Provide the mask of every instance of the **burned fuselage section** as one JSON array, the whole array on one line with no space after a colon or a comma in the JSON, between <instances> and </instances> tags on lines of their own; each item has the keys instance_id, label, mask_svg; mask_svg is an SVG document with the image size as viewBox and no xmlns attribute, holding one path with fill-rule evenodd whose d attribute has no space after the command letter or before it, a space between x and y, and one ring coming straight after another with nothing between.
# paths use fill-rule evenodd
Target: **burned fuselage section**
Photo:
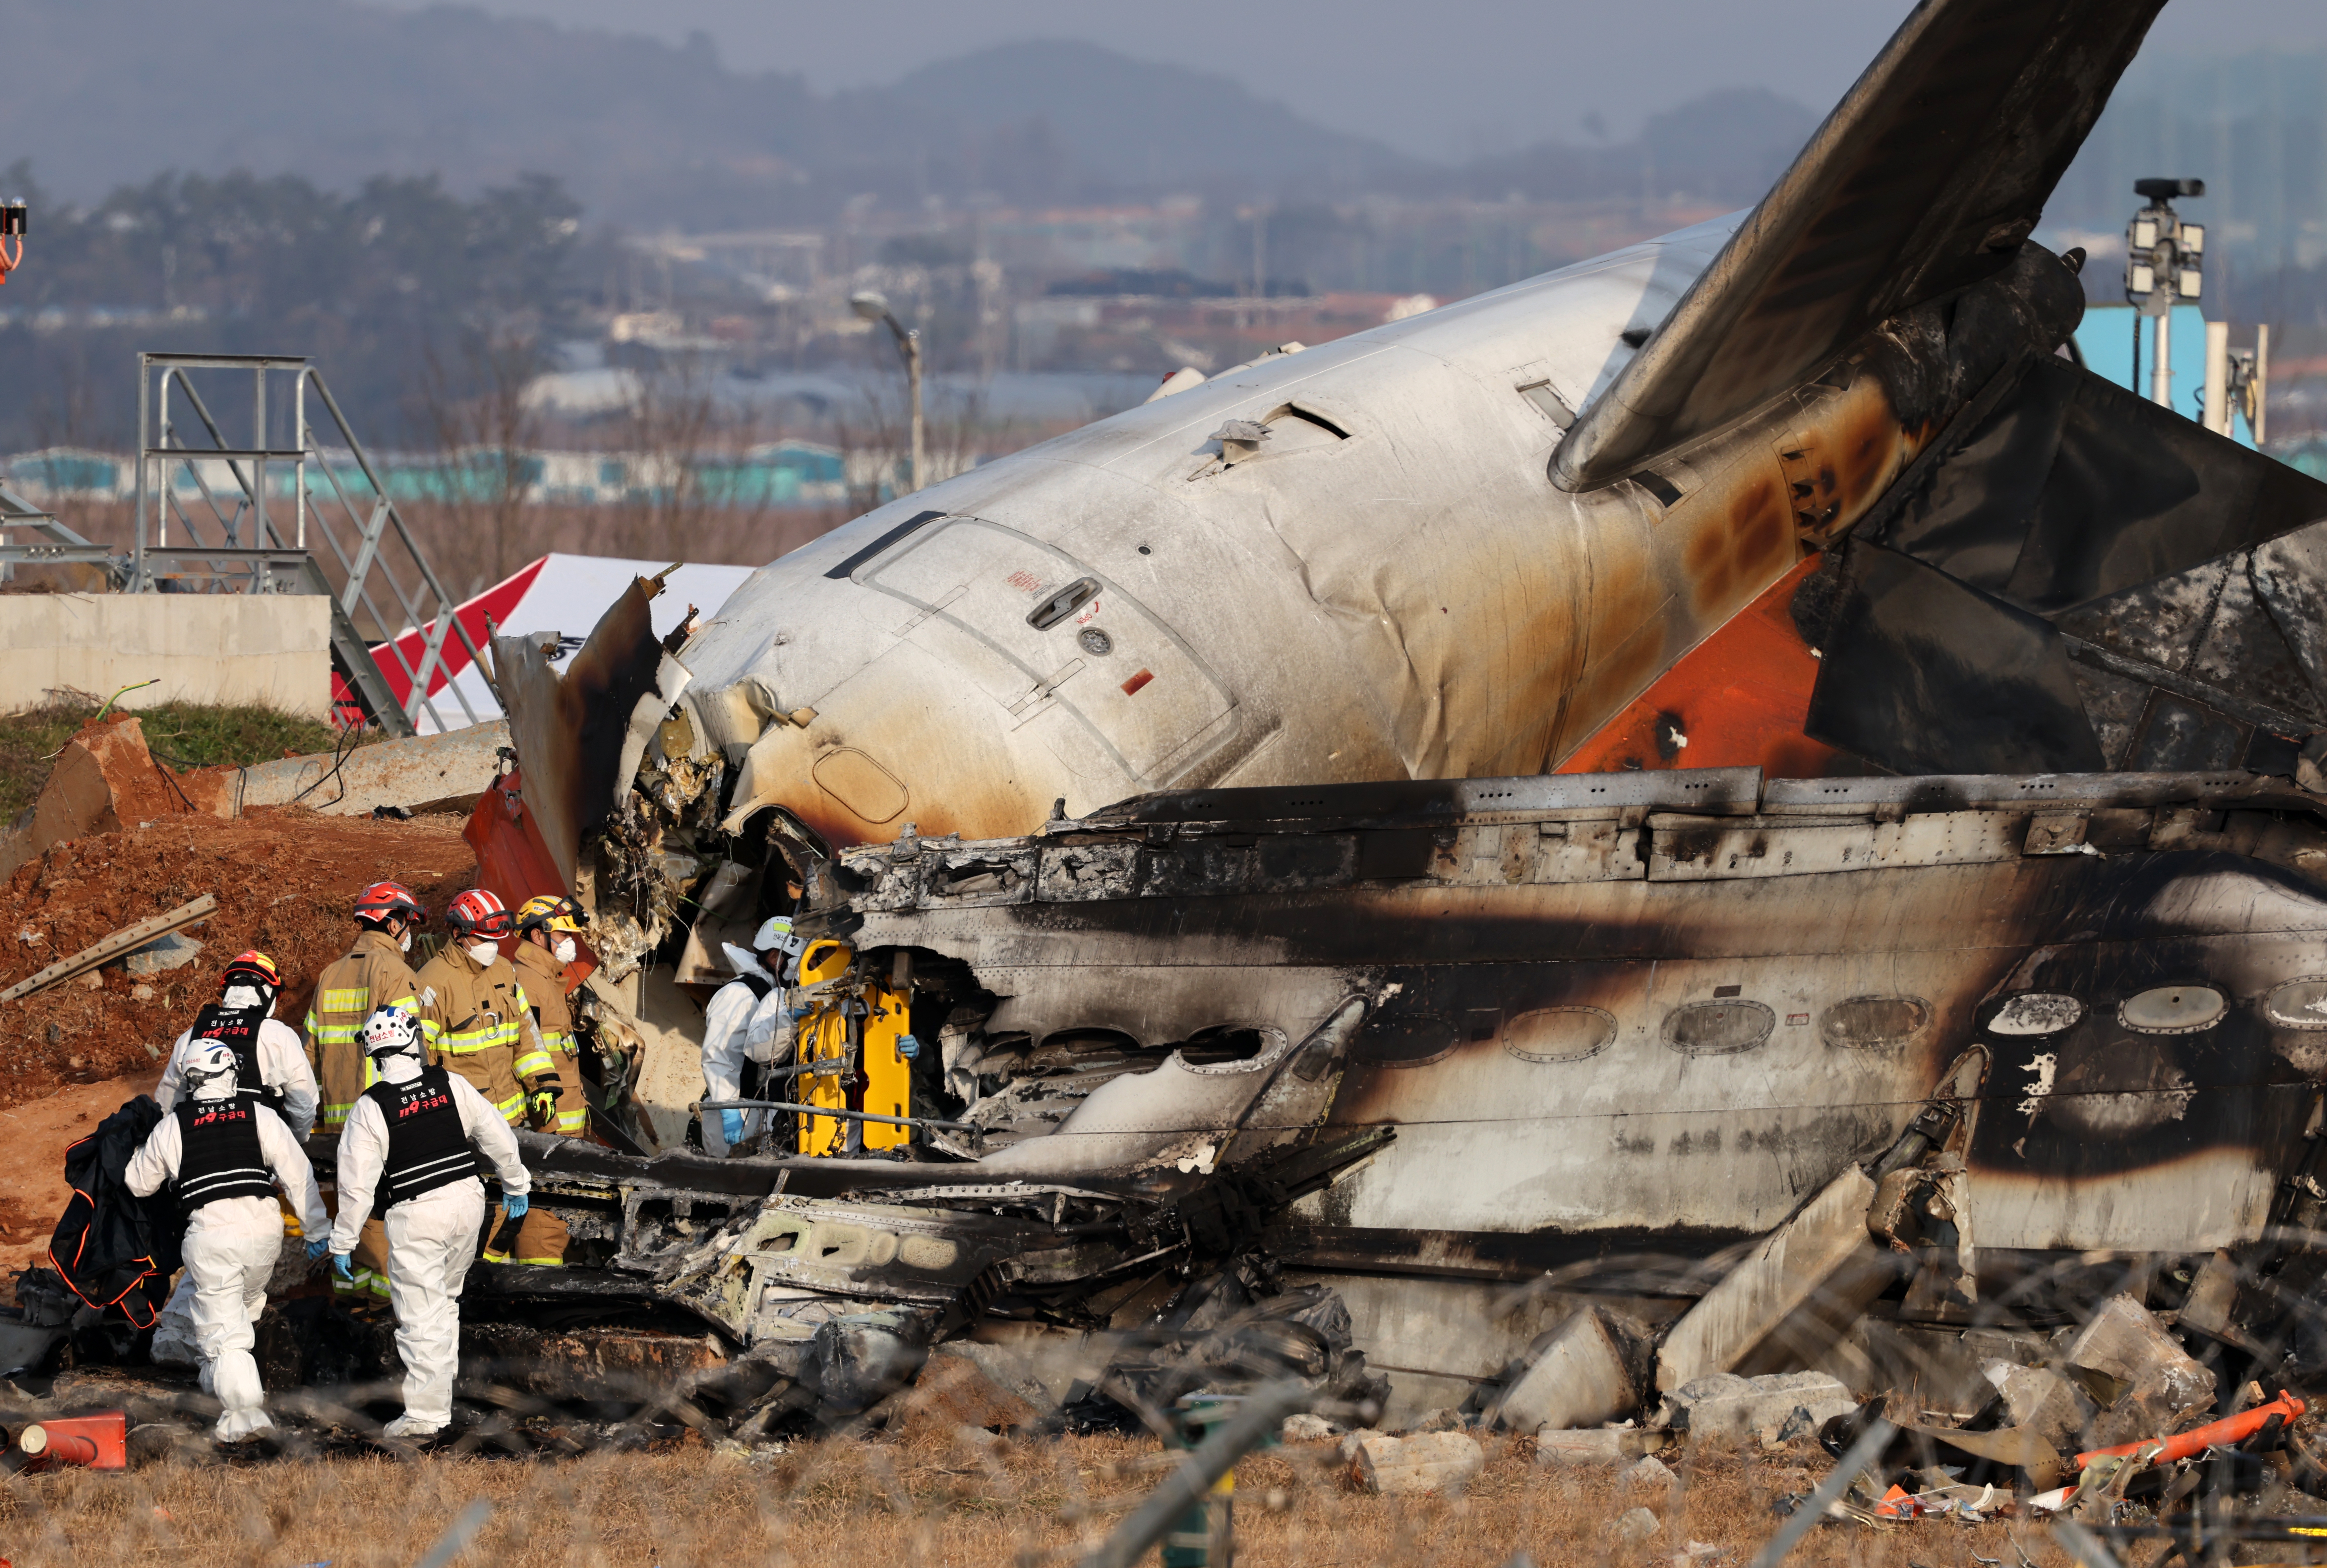
<instances>
[{"instance_id":1,"label":"burned fuselage section","mask_svg":"<svg viewBox=\"0 0 2327 1568\"><path fill-rule=\"evenodd\" d=\"M1997 1310L2043 1321L2090 1255L2201 1259L2257 1243L2285 1216L2326 1065L2326 655L2314 634L2327 490L2058 358L2082 307L2081 257L2030 243L2033 224L2162 0L1935 0L1916 9L1758 209L1317 348L1279 352L887 505L764 568L678 648L606 627L608 691L588 744L519 741L547 855L592 909L607 1015L637 1024L639 1143L669 1153L611 1168L568 1195L623 1216L613 1266L570 1287L640 1292L769 1352L785 1393L843 1406L939 1334L1170 1336L1177 1351L1235 1326L1355 1384L1361 1349L1409 1405L1467 1401L1530 1357L1589 1374L1520 1404L1588 1423L1687 1376L1817 1365L1871 1314L1928 1326ZM773 1118L751 1158L681 1154L701 1089L700 1015L731 944L775 912L800 921L794 1036L744 1098Z\"/></svg>"},{"instance_id":2,"label":"burned fuselage section","mask_svg":"<svg viewBox=\"0 0 2327 1568\"><path fill-rule=\"evenodd\" d=\"M2318 799L2284 782L2232 774L1777 781L1724 770L1154 795L1009 841L906 837L805 867L824 895L800 923L868 983L893 989L927 1049L912 1063L913 1134L883 1158L846 1157L806 1113L778 1117L775 1154L751 1160L596 1161L625 1196L616 1281L799 1360L876 1330L911 1344L1000 1321L1073 1336L1154 1334L1202 1283L1231 1280L1232 1319L1306 1289L1344 1302L1355 1347L1433 1402L1493 1386L1501 1365L1584 1305L1686 1349L1693 1372L1815 1363L1849 1323L1780 1335L1783 1293L1758 1324L1693 1319L1759 1240L1805 1224L1839 1228L1862 1303L1905 1321L1957 1321L1992 1280L2095 1252L2195 1258L2263 1236L2327 1073L2327 826ZM1554 1279L1513 1309L1510 1285Z\"/></svg>"}]
</instances>

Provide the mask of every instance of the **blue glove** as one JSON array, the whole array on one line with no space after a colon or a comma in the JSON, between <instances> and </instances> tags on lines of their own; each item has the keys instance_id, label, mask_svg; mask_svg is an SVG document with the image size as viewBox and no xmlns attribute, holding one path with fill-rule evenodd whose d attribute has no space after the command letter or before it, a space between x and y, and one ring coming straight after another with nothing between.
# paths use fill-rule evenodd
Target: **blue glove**
<instances>
[{"instance_id":1,"label":"blue glove","mask_svg":"<svg viewBox=\"0 0 2327 1568\"><path fill-rule=\"evenodd\" d=\"M505 1218L509 1219L521 1218L528 1212L529 1203L526 1194L506 1196L503 1206Z\"/></svg>"},{"instance_id":2,"label":"blue glove","mask_svg":"<svg viewBox=\"0 0 2327 1568\"><path fill-rule=\"evenodd\" d=\"M740 1109L724 1109L720 1113L724 1141L731 1147L743 1142L744 1135L744 1115Z\"/></svg>"},{"instance_id":3,"label":"blue glove","mask_svg":"<svg viewBox=\"0 0 2327 1568\"><path fill-rule=\"evenodd\" d=\"M316 1237L308 1239L306 1246L306 1255L311 1261L321 1257L329 1250L329 1237Z\"/></svg>"},{"instance_id":4,"label":"blue glove","mask_svg":"<svg viewBox=\"0 0 2327 1568\"><path fill-rule=\"evenodd\" d=\"M896 1053L902 1059L909 1061L917 1059L920 1049L920 1043L914 1035L908 1033L899 1036L896 1044Z\"/></svg>"},{"instance_id":5,"label":"blue glove","mask_svg":"<svg viewBox=\"0 0 2327 1568\"><path fill-rule=\"evenodd\" d=\"M335 1282L346 1285L353 1285L353 1274L350 1257L349 1254L335 1254L332 1258L332 1270Z\"/></svg>"}]
</instances>

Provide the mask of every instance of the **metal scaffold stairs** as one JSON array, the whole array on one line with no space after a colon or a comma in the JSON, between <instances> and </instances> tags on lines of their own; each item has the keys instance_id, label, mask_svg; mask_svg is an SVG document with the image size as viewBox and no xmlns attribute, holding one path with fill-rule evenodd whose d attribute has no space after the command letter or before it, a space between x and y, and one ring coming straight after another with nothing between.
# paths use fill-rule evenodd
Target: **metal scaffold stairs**
<instances>
[{"instance_id":1,"label":"metal scaffold stairs","mask_svg":"<svg viewBox=\"0 0 2327 1568\"><path fill-rule=\"evenodd\" d=\"M0 540L5 540L14 530L32 533L47 541L47 546L18 546L0 560L0 580L5 580L7 565L15 559L38 560L46 553L60 555L70 550L91 548L90 543L51 514L34 506L4 484L0 482Z\"/></svg>"},{"instance_id":2,"label":"metal scaffold stairs","mask_svg":"<svg viewBox=\"0 0 2327 1568\"><path fill-rule=\"evenodd\" d=\"M329 599L332 664L364 712L392 735L414 735L423 714L438 731L480 721L458 682L446 684L463 715L449 725L428 695L431 678L444 668L448 642L455 640L490 686L491 677L472 639L319 370L304 357L141 353L136 546L125 572L127 591L152 592L182 578L238 579L241 592L316 593ZM252 442L233 447L194 381L193 372L237 372L251 377ZM337 445L326 448L310 415L310 390ZM418 661L409 658L402 640L415 628L422 633ZM388 669L400 677L409 695L399 700ZM269 437L278 425L289 439L278 446ZM181 398L192 419L181 422L176 411ZM184 542L172 543L173 523Z\"/></svg>"}]
</instances>

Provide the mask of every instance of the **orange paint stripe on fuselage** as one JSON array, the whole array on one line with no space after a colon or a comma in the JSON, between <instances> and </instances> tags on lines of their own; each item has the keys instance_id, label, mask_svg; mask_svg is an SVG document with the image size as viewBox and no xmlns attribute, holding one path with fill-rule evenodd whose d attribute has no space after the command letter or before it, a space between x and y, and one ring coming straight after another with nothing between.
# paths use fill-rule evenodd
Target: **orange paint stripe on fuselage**
<instances>
[{"instance_id":1,"label":"orange paint stripe on fuselage","mask_svg":"<svg viewBox=\"0 0 2327 1568\"><path fill-rule=\"evenodd\" d=\"M1790 604L1797 587L1824 559L1813 553L1655 680L1649 688L1569 755L1554 771L1567 774L1759 765L1769 778L1821 777L1838 752L1802 733L1819 663L1793 624Z\"/></svg>"}]
</instances>

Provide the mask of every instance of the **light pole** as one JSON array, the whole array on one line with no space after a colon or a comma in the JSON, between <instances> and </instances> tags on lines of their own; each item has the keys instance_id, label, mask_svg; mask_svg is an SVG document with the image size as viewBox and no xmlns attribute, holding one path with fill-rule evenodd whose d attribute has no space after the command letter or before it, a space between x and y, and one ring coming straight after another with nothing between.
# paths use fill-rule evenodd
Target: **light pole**
<instances>
[{"instance_id":1,"label":"light pole","mask_svg":"<svg viewBox=\"0 0 2327 1568\"><path fill-rule=\"evenodd\" d=\"M2198 300L2202 291L2203 225L2181 220L2171 205L2173 199L2203 197L2206 189L2202 179L2146 178L2135 181L2135 194L2149 201L2128 224L2126 297L2135 307L2134 378L2137 383L2141 317L2156 320L2151 401L2172 406L2171 321L2175 300Z\"/></svg>"},{"instance_id":2,"label":"light pole","mask_svg":"<svg viewBox=\"0 0 2327 1568\"><path fill-rule=\"evenodd\" d=\"M921 360L917 331L906 329L895 317L883 294L867 291L852 295L851 306L863 320L884 322L892 334L904 360L908 375L911 438L910 490L921 489L924 453L924 430Z\"/></svg>"}]
</instances>

